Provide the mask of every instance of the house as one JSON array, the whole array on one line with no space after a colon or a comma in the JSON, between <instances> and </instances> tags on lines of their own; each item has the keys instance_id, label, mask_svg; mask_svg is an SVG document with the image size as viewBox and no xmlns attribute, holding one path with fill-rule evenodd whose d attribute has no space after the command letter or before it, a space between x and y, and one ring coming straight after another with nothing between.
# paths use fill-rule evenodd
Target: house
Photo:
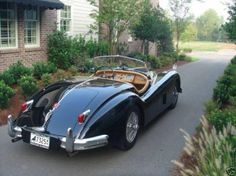
<instances>
[{"instance_id":1,"label":"house","mask_svg":"<svg viewBox=\"0 0 236 176\"><path fill-rule=\"evenodd\" d=\"M92 6L87 0L61 0L61 2L63 2L65 6L62 10L58 10L57 15L57 17L58 29L67 32L69 35L74 36L82 35L88 39L91 37L97 39L99 35L92 33L91 34L90 26L94 24L95 20L94 19L90 17L90 15L93 11L94 10L98 10L97 7Z\"/></svg>"},{"instance_id":2,"label":"house","mask_svg":"<svg viewBox=\"0 0 236 176\"><path fill-rule=\"evenodd\" d=\"M94 24L94 20L90 16L91 12L97 8L92 6L87 0L16 0L0 0L0 72L8 68L12 64L20 60L26 65L29 66L38 61L47 60L47 35L57 28L57 29L62 30L68 33L68 35L74 36L81 35L87 38L92 37L96 39L98 38L98 34L91 34L90 25Z\"/></svg>"},{"instance_id":3,"label":"house","mask_svg":"<svg viewBox=\"0 0 236 176\"><path fill-rule=\"evenodd\" d=\"M55 29L57 20L57 9L62 9L64 6L64 4L58 0L0 0L0 72L7 68L12 64L19 60L20 60L26 65L30 65L35 62L47 59L47 35L51 33Z\"/></svg>"}]
</instances>

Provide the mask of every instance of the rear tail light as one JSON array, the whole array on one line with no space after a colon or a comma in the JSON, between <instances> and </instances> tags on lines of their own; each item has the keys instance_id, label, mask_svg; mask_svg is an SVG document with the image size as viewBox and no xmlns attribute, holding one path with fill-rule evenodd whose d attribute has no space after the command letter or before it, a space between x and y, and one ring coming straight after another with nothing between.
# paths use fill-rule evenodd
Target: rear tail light
<instances>
[{"instance_id":1,"label":"rear tail light","mask_svg":"<svg viewBox=\"0 0 236 176\"><path fill-rule=\"evenodd\" d=\"M22 104L21 107L21 111L24 112L27 110L27 103L26 102Z\"/></svg>"},{"instance_id":2,"label":"rear tail light","mask_svg":"<svg viewBox=\"0 0 236 176\"><path fill-rule=\"evenodd\" d=\"M33 100L29 100L31 101L28 101L22 104L21 107L21 112L25 112L28 111L33 102Z\"/></svg>"},{"instance_id":3,"label":"rear tail light","mask_svg":"<svg viewBox=\"0 0 236 176\"><path fill-rule=\"evenodd\" d=\"M78 116L78 122L79 124L83 124L88 116L90 112L90 110L88 110L84 112Z\"/></svg>"}]
</instances>

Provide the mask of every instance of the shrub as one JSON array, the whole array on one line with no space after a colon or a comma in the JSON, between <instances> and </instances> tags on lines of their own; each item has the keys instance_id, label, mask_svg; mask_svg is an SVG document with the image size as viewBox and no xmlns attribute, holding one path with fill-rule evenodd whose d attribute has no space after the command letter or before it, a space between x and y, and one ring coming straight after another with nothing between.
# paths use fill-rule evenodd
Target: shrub
<instances>
[{"instance_id":1,"label":"shrub","mask_svg":"<svg viewBox=\"0 0 236 176\"><path fill-rule=\"evenodd\" d=\"M7 70L5 71L1 74L0 75L0 80L3 80L5 83L6 84L10 86L13 86L11 85L15 84L16 81L15 80L13 76L10 72L11 71Z\"/></svg>"},{"instance_id":2,"label":"shrub","mask_svg":"<svg viewBox=\"0 0 236 176\"><path fill-rule=\"evenodd\" d=\"M233 88L232 85L233 79L232 77L228 75L225 75L221 77L220 80L217 81L217 85L214 90L213 97L214 100L218 102L219 105L223 105L228 103L229 101L229 99L232 93Z\"/></svg>"},{"instance_id":3,"label":"shrub","mask_svg":"<svg viewBox=\"0 0 236 176\"><path fill-rule=\"evenodd\" d=\"M41 78L42 78L43 84L45 87L49 85L51 82L51 74L46 73L44 74L43 74Z\"/></svg>"},{"instance_id":4,"label":"shrub","mask_svg":"<svg viewBox=\"0 0 236 176\"><path fill-rule=\"evenodd\" d=\"M73 47L74 42L71 37L68 37L65 32L56 31L48 36L48 60L56 65L58 68L67 69L72 65L73 61L73 60L76 56L75 50Z\"/></svg>"},{"instance_id":5,"label":"shrub","mask_svg":"<svg viewBox=\"0 0 236 176\"><path fill-rule=\"evenodd\" d=\"M85 59L82 63L78 64L78 70L81 72L90 72L92 68L94 68L95 67L91 59Z\"/></svg>"},{"instance_id":6,"label":"shrub","mask_svg":"<svg viewBox=\"0 0 236 176\"><path fill-rule=\"evenodd\" d=\"M109 49L109 45L108 42L104 41L99 41L98 44L98 51L97 56L106 55L108 55L109 51L108 53Z\"/></svg>"},{"instance_id":7,"label":"shrub","mask_svg":"<svg viewBox=\"0 0 236 176\"><path fill-rule=\"evenodd\" d=\"M233 56L235 57L231 60L231 64L236 65L236 56Z\"/></svg>"},{"instance_id":8,"label":"shrub","mask_svg":"<svg viewBox=\"0 0 236 176\"><path fill-rule=\"evenodd\" d=\"M48 62L49 63L43 62L38 62L34 64L33 65L33 74L37 79L41 79L42 75L48 73L55 73L57 70L57 68L55 64Z\"/></svg>"},{"instance_id":9,"label":"shrub","mask_svg":"<svg viewBox=\"0 0 236 176\"><path fill-rule=\"evenodd\" d=\"M49 61L55 64L58 68L62 69L66 69L70 68L73 64L78 63L80 63L77 61L81 59L83 60L89 57L89 58L100 55L104 55L108 54L108 43L103 41L98 41L91 38L90 40L86 41L85 37L80 36L76 37L70 37L63 32L57 31L48 36L48 53Z\"/></svg>"},{"instance_id":10,"label":"shrub","mask_svg":"<svg viewBox=\"0 0 236 176\"><path fill-rule=\"evenodd\" d=\"M214 126L217 130L217 131L221 131L225 125L226 126L228 125L226 124L231 124L235 126L236 126L236 115L234 111L228 109L226 110L215 110L210 113L207 117L208 121L209 119L210 124Z\"/></svg>"},{"instance_id":11,"label":"shrub","mask_svg":"<svg viewBox=\"0 0 236 176\"><path fill-rule=\"evenodd\" d=\"M10 98L14 95L14 93L13 89L8 86L2 81L0 81L0 108L6 108L8 106Z\"/></svg>"},{"instance_id":12,"label":"shrub","mask_svg":"<svg viewBox=\"0 0 236 176\"><path fill-rule=\"evenodd\" d=\"M161 66L166 66L174 63L175 62L175 58L163 55L159 57L161 64Z\"/></svg>"},{"instance_id":13,"label":"shrub","mask_svg":"<svg viewBox=\"0 0 236 176\"><path fill-rule=\"evenodd\" d=\"M26 76L22 77L19 81L19 84L21 88L23 93L26 97L30 97L31 95L38 90L37 81L31 76Z\"/></svg>"},{"instance_id":14,"label":"shrub","mask_svg":"<svg viewBox=\"0 0 236 176\"><path fill-rule=\"evenodd\" d=\"M71 76L75 76L78 72L78 70L76 66L72 66L67 70L73 75Z\"/></svg>"},{"instance_id":15,"label":"shrub","mask_svg":"<svg viewBox=\"0 0 236 176\"><path fill-rule=\"evenodd\" d=\"M183 51L185 53L191 53L192 51L192 49L190 48L184 48Z\"/></svg>"},{"instance_id":16,"label":"shrub","mask_svg":"<svg viewBox=\"0 0 236 176\"><path fill-rule=\"evenodd\" d=\"M18 62L11 65L8 70L9 74L11 74L14 80L14 84L16 84L19 79L24 76L28 76L32 75L32 70L30 68L26 67L19 61Z\"/></svg>"},{"instance_id":17,"label":"shrub","mask_svg":"<svg viewBox=\"0 0 236 176\"><path fill-rule=\"evenodd\" d=\"M218 104L214 101L211 100L206 103L205 104L205 112L207 115L214 111L219 109L219 108Z\"/></svg>"},{"instance_id":18,"label":"shrub","mask_svg":"<svg viewBox=\"0 0 236 176\"><path fill-rule=\"evenodd\" d=\"M62 80L70 77L71 76L69 72L69 74L65 71L61 69L57 69L59 70L52 76L57 80Z\"/></svg>"},{"instance_id":19,"label":"shrub","mask_svg":"<svg viewBox=\"0 0 236 176\"><path fill-rule=\"evenodd\" d=\"M192 176L201 176L212 175L223 176L228 168L235 166L234 153L233 143L228 139L232 134L232 133L236 131L236 128L228 124L227 127L224 127L222 132L219 133L218 134L214 128L209 131L209 125L206 119L204 118L200 121L202 121L202 129L198 138L191 138L189 134L183 130L180 130L184 133L184 137L186 142L184 149L186 153L187 157L192 158L188 162L188 166L186 166L182 163L177 161L172 161L180 170L180 175L183 176L191 175Z\"/></svg>"},{"instance_id":20,"label":"shrub","mask_svg":"<svg viewBox=\"0 0 236 176\"><path fill-rule=\"evenodd\" d=\"M152 68L157 69L155 68L160 68L161 64L160 59L154 56L149 55L147 58L147 60L150 64Z\"/></svg>"},{"instance_id":21,"label":"shrub","mask_svg":"<svg viewBox=\"0 0 236 176\"><path fill-rule=\"evenodd\" d=\"M122 43L118 43L117 46L117 54L122 55L126 55L127 54L129 50L129 46L124 42Z\"/></svg>"}]
</instances>

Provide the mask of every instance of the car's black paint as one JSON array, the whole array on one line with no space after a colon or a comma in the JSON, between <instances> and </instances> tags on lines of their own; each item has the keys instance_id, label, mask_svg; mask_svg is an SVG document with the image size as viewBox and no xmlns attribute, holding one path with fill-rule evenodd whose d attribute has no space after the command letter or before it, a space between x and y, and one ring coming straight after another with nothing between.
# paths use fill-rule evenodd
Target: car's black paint
<instances>
[{"instance_id":1,"label":"car's black paint","mask_svg":"<svg viewBox=\"0 0 236 176\"><path fill-rule=\"evenodd\" d=\"M62 136L66 134L68 127L72 128L74 133L74 137L76 137L84 127L86 123L82 124L78 124L77 117L86 110L90 109L91 111L87 119L88 120L93 117L97 110L104 104L108 101L122 92L130 90L133 88L131 85L104 79L97 79L95 80L90 80L86 82L86 83L82 85L78 85L71 89L67 96L65 96L58 106L54 111L46 127L46 131L51 134L56 134Z\"/></svg>"},{"instance_id":2,"label":"car's black paint","mask_svg":"<svg viewBox=\"0 0 236 176\"><path fill-rule=\"evenodd\" d=\"M58 145L58 139L57 138L65 136L68 128L72 128L74 138L84 139L104 134L109 135L109 142L114 145L121 137L122 131L125 125L127 112L134 106L139 108L141 116L141 126L143 127L149 123L170 106L173 100L173 92L175 88L180 92L182 92L179 73L172 71L165 74L157 75L153 76L148 90L143 95L138 95L131 84L118 82L113 80L98 78L93 78L84 82L67 80L55 83L38 92L31 97L34 101L31 111L34 111L34 107L42 96L50 92L58 89L58 95L55 101L59 103L58 107L54 109L52 115L45 126L45 134L50 136L54 139L55 145ZM23 116L30 116L33 120L32 113L26 112L19 115L17 122L19 126L34 126L29 122L22 121ZM85 122L82 124L77 123L77 117L82 113L89 109L91 111ZM25 142L29 143L29 131L25 129L22 136Z\"/></svg>"}]
</instances>

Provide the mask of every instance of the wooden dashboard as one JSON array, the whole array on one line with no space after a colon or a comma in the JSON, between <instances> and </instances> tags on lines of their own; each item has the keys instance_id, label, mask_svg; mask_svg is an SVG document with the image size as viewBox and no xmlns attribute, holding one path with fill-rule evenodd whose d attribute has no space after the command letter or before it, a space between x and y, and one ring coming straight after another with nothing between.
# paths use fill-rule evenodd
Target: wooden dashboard
<instances>
[{"instance_id":1,"label":"wooden dashboard","mask_svg":"<svg viewBox=\"0 0 236 176\"><path fill-rule=\"evenodd\" d=\"M147 77L144 75L143 74L131 71L123 70L98 70L95 74L95 76L101 77L103 78L112 79L117 81L130 83L133 84L137 92L140 93L140 94L145 92L149 85L149 81Z\"/></svg>"}]
</instances>

